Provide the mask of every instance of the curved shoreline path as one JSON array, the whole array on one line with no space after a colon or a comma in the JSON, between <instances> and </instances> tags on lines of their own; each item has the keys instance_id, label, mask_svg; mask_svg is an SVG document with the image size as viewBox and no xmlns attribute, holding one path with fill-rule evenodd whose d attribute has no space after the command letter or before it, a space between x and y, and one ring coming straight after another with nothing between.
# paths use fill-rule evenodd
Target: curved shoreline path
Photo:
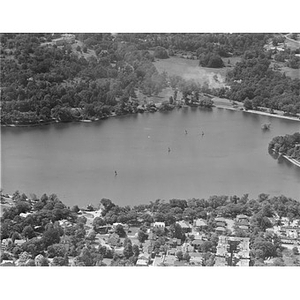
<instances>
[{"instance_id":1,"label":"curved shoreline path","mask_svg":"<svg viewBox=\"0 0 300 300\"><path fill-rule=\"evenodd\" d=\"M297 119L297 117L284 116L282 111L275 110L276 114L273 114L261 111L253 110L244 110L243 102L239 102L235 101L236 105L236 107L232 107L232 101L228 99L216 97L213 97L212 99L216 108L222 108L230 110L243 112L265 116L270 117L285 119L300 122L300 115Z\"/></svg>"}]
</instances>

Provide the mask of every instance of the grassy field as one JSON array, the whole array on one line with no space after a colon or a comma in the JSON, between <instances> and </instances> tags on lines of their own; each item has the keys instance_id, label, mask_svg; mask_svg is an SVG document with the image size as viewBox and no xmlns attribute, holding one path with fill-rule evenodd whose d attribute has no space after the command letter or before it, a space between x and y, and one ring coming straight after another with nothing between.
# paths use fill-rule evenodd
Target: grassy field
<instances>
[{"instance_id":1,"label":"grassy field","mask_svg":"<svg viewBox=\"0 0 300 300\"><path fill-rule=\"evenodd\" d=\"M281 70L281 72L286 74L286 76L288 76L292 78L292 79L296 79L296 78L300 79L300 69L294 69L287 67L282 67Z\"/></svg>"},{"instance_id":2,"label":"grassy field","mask_svg":"<svg viewBox=\"0 0 300 300\"><path fill-rule=\"evenodd\" d=\"M206 68L199 66L199 61L197 60L187 59L173 56L167 59L161 59L154 62L154 64L158 71L161 73L165 71L170 75L177 75L187 80L193 80L201 84L208 83L210 87L218 88L224 86L226 74L228 70L232 69L233 67L240 59L239 57L234 57L223 59L225 66L224 68ZM228 59L230 60L230 64L228 64Z\"/></svg>"},{"instance_id":3,"label":"grassy field","mask_svg":"<svg viewBox=\"0 0 300 300\"><path fill-rule=\"evenodd\" d=\"M167 88L166 88L162 91L156 96L153 96L149 97L140 92L141 91L136 91L137 98L141 101L140 102L141 104L143 101L156 103L160 103L164 101L169 99L169 97L174 95L173 89L169 87ZM178 97L180 96L179 94Z\"/></svg>"},{"instance_id":4,"label":"grassy field","mask_svg":"<svg viewBox=\"0 0 300 300\"><path fill-rule=\"evenodd\" d=\"M277 62L273 60L271 63L271 67L275 66L273 65L275 64L279 66L280 67L279 71L286 74L286 76L288 76L293 79L300 78L300 69L293 69L286 66L285 67L285 63L281 62Z\"/></svg>"}]
</instances>

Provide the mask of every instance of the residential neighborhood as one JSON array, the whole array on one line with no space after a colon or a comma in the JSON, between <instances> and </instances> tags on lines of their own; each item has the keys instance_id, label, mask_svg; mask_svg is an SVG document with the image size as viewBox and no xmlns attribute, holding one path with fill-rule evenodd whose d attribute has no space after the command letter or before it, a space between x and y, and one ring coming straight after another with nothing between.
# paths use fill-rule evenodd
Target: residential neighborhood
<instances>
[{"instance_id":1,"label":"residential neighborhood","mask_svg":"<svg viewBox=\"0 0 300 300\"><path fill-rule=\"evenodd\" d=\"M109 266L201 266L234 266L247 267L255 265L299 265L300 235L300 218L280 217L274 210L271 217L262 217L263 224L257 225L258 215L239 213L234 217L230 217L220 211L206 213L206 217L198 218L177 218L168 214L164 219L159 212L155 213L147 207L140 207L120 215L122 209L107 199L101 200L98 208L91 205L80 209L76 206L69 211L55 196L44 196L40 199L29 199L23 194L16 192L13 196L7 195L1 197L1 266L52 265L82 266L86 265ZM35 219L40 215L49 214L51 212L56 214L57 221L50 221L48 225ZM171 205L179 213L179 207L188 205L185 200L170 200ZM168 206L168 202L157 202L158 207ZM64 211L50 210L55 207L59 207ZM53 238L54 230L58 230L58 236ZM45 232L51 232L50 242ZM7 226L14 229L10 232L6 232ZM120 217L112 218L113 211ZM25 225L30 221L33 225ZM230 201L237 201L234 197ZM17 215L16 209L21 212ZM17 228L24 226L22 230ZM66 218L62 216L65 212Z\"/></svg>"}]
</instances>

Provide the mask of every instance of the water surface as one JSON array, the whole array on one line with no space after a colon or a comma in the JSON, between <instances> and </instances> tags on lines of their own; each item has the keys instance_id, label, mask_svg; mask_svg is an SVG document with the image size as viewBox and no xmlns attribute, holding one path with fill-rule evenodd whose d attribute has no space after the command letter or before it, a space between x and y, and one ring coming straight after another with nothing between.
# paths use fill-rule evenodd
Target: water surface
<instances>
[{"instance_id":1,"label":"water surface","mask_svg":"<svg viewBox=\"0 0 300 300\"><path fill-rule=\"evenodd\" d=\"M56 193L62 201L69 205L96 203L105 197L120 205L134 205L156 200L176 198L184 199L193 198L205 198L211 195L242 195L246 193L255 198L259 193L268 193L272 195L284 195L300 200L300 168L284 160L279 163L270 156L267 150L269 141L275 136L299 131L299 122L215 108L211 112L195 108L184 108L166 113L148 113L108 119L94 123L56 124L42 127L22 128L2 128L1 144L1 152L2 187L5 193L12 193L17 189L27 194L34 193L40 196L44 193ZM261 123L272 122L271 131L261 131Z\"/></svg>"}]
</instances>

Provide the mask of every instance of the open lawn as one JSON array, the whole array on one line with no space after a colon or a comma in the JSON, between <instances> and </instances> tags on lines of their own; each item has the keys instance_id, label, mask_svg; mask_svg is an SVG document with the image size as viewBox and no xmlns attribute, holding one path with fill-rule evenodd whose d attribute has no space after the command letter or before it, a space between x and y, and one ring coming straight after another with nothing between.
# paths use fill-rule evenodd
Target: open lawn
<instances>
[{"instance_id":1,"label":"open lawn","mask_svg":"<svg viewBox=\"0 0 300 300\"><path fill-rule=\"evenodd\" d=\"M137 98L138 98L141 104L145 101L147 102L160 103L164 101L169 100L170 96L173 96L174 94L174 90L173 92L172 88L168 87L169 88L166 88L156 96L153 96L149 97L145 95L139 91L136 91ZM180 96L182 95L178 95L178 99L180 99Z\"/></svg>"},{"instance_id":2,"label":"open lawn","mask_svg":"<svg viewBox=\"0 0 300 300\"><path fill-rule=\"evenodd\" d=\"M284 249L282 253L283 256L282 257L286 266L299 266L300 264L300 255L294 255L291 249ZM292 248L295 246L291 247Z\"/></svg>"},{"instance_id":3,"label":"open lawn","mask_svg":"<svg viewBox=\"0 0 300 300\"><path fill-rule=\"evenodd\" d=\"M194 80L200 84L207 83L212 87L216 88L224 86L225 79L227 71L233 68L233 66L241 59L238 57L223 58L226 67L222 68L206 68L199 66L199 60L195 60L182 58L173 56L167 59L161 59L154 62L155 66L160 73L164 72L164 71L168 73L168 75L177 75L187 80ZM230 64L228 64L228 60L230 60Z\"/></svg>"},{"instance_id":4,"label":"open lawn","mask_svg":"<svg viewBox=\"0 0 300 300\"><path fill-rule=\"evenodd\" d=\"M293 79L297 79L296 78L300 79L300 69L294 69L287 67L282 67L281 70L281 72L286 74L288 76Z\"/></svg>"},{"instance_id":5,"label":"open lawn","mask_svg":"<svg viewBox=\"0 0 300 300\"><path fill-rule=\"evenodd\" d=\"M271 67L272 67L276 64L278 67L279 65L279 71L286 74L286 76L288 76L293 79L300 78L300 69L293 69L286 66L284 62L277 62L273 60L271 63Z\"/></svg>"}]
</instances>

